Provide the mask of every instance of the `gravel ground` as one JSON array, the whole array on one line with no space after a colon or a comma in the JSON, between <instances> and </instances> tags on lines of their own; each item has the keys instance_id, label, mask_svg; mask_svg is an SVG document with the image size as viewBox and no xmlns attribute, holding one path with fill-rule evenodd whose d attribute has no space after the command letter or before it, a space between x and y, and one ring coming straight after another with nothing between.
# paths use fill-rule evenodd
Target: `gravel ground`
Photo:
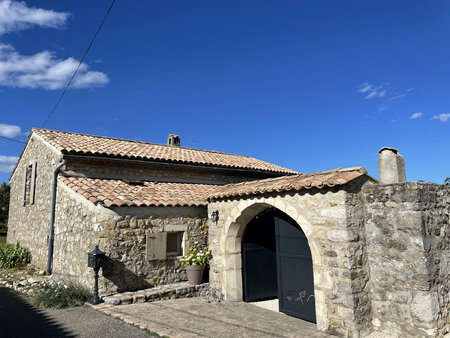
<instances>
[{"instance_id":1,"label":"gravel ground","mask_svg":"<svg viewBox=\"0 0 450 338\"><path fill-rule=\"evenodd\" d=\"M151 336L145 331L86 306L66 309L39 309L31 305L27 298L7 288L0 287L0 337L12 337L16 338L27 337L44 337L48 338L55 337L116 337L139 338L148 338Z\"/></svg>"}]
</instances>

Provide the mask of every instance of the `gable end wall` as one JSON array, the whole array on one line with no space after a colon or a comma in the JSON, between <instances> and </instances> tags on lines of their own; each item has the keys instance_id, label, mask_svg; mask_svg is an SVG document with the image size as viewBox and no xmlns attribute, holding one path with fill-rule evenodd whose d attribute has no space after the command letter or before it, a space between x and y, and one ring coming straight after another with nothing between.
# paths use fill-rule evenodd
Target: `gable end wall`
<instances>
[{"instance_id":1,"label":"gable end wall","mask_svg":"<svg viewBox=\"0 0 450 338\"><path fill-rule=\"evenodd\" d=\"M36 135L34 133L30 138L23 152L15 170L10 180L11 192L8 225L8 230L7 239L8 243L14 243L19 242L30 249L33 256L32 263L41 268L45 268L47 256L47 242L49 218L50 207L51 185L52 177L54 169L60 161L60 152ZM30 205L23 205L24 180L25 168L30 164L36 160L36 169L35 194L34 203Z\"/></svg>"}]
</instances>

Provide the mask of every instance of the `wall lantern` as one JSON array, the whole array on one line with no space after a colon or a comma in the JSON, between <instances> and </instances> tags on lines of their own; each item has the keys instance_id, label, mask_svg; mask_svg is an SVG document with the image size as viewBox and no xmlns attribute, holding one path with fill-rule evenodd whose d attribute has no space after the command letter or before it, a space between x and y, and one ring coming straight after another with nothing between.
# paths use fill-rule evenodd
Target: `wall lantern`
<instances>
[{"instance_id":1,"label":"wall lantern","mask_svg":"<svg viewBox=\"0 0 450 338\"><path fill-rule=\"evenodd\" d=\"M217 223L219 219L219 212L220 211L216 210L212 212L211 215L211 219L214 223L218 224Z\"/></svg>"},{"instance_id":2,"label":"wall lantern","mask_svg":"<svg viewBox=\"0 0 450 338\"><path fill-rule=\"evenodd\" d=\"M94 297L89 300L90 303L95 305L103 302L103 301L98 295L98 273L100 268L102 268L106 257L105 252L101 251L98 246L97 244L95 248L92 252L88 252L88 267L93 268L94 270L95 283L94 286Z\"/></svg>"}]
</instances>

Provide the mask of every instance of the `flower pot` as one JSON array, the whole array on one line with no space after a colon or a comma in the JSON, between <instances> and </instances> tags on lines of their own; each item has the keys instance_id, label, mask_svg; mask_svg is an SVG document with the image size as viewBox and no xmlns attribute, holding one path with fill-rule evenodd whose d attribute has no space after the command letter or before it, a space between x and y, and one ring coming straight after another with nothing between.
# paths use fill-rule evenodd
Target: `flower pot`
<instances>
[{"instance_id":1,"label":"flower pot","mask_svg":"<svg viewBox=\"0 0 450 338\"><path fill-rule=\"evenodd\" d=\"M202 280L203 273L205 266L198 266L195 265L191 266L185 266L189 285L197 285L201 284Z\"/></svg>"}]
</instances>

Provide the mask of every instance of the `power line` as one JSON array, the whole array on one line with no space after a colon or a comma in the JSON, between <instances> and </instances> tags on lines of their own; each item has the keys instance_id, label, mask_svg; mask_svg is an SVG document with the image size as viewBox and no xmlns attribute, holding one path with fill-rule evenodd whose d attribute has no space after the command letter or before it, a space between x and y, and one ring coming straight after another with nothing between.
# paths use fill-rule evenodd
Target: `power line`
<instances>
[{"instance_id":1,"label":"power line","mask_svg":"<svg viewBox=\"0 0 450 338\"><path fill-rule=\"evenodd\" d=\"M100 24L89 45L84 54L77 67L68 83L63 91L60 96L53 108L48 115L41 127L42 128L44 128L46 124L53 114L70 86L85 58L94 42L100 31L106 19L114 5L116 1L117 0L113 0L103 19Z\"/></svg>"},{"instance_id":2,"label":"power line","mask_svg":"<svg viewBox=\"0 0 450 338\"><path fill-rule=\"evenodd\" d=\"M24 144L27 142L25 142L14 139L2 136L0 136L0 138L11 141Z\"/></svg>"}]
</instances>

